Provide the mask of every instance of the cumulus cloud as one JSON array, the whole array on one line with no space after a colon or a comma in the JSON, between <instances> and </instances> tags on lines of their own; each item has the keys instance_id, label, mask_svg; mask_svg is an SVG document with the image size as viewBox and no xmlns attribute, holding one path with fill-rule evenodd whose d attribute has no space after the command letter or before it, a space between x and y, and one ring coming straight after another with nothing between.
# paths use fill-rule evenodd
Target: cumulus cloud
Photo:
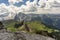
<instances>
[{"instance_id":1,"label":"cumulus cloud","mask_svg":"<svg viewBox=\"0 0 60 40\"><path fill-rule=\"evenodd\" d=\"M19 8L13 5L6 6L3 2L1 5L0 3L0 13L17 13Z\"/></svg>"},{"instance_id":2,"label":"cumulus cloud","mask_svg":"<svg viewBox=\"0 0 60 40\"><path fill-rule=\"evenodd\" d=\"M7 6L3 3L0 5L1 9L2 11L2 9L5 10L3 9L8 10L8 12L18 13L19 12L33 12L37 10L37 0L35 0L32 2L31 2L28 0L26 3L26 5L22 5L19 7L13 5L13 4L11 6L11 4L8 6ZM10 2L14 2L15 4L16 1L19 2L19 1L16 0L11 0L13 1L9 0L9 4ZM1 6L5 6L3 8ZM21 2L23 1L20 1L20 3ZM6 10L5 12L7 12Z\"/></svg>"},{"instance_id":3,"label":"cumulus cloud","mask_svg":"<svg viewBox=\"0 0 60 40\"><path fill-rule=\"evenodd\" d=\"M54 0L57 1L59 4L60 2L60 0Z\"/></svg>"},{"instance_id":4,"label":"cumulus cloud","mask_svg":"<svg viewBox=\"0 0 60 40\"><path fill-rule=\"evenodd\" d=\"M29 0L26 2L26 5L22 5L20 7L14 6L13 4L17 2L23 2L23 0L8 0L9 3L11 4L8 6L5 5L4 3L0 4L0 13L36 12L35 11L39 11L40 12L43 10L41 8L43 8L43 9L49 9L51 6L50 3L54 2L54 0L51 1L51 0L46 1L46 0L39 0L39 2L37 0L34 0L33 2L30 2L30 0ZM59 0L57 1L58 2ZM11 5L12 4L12 5ZM37 5L38 4L38 5Z\"/></svg>"},{"instance_id":5,"label":"cumulus cloud","mask_svg":"<svg viewBox=\"0 0 60 40\"><path fill-rule=\"evenodd\" d=\"M11 4L14 4L19 2L23 2L23 0L9 0L7 1Z\"/></svg>"},{"instance_id":6,"label":"cumulus cloud","mask_svg":"<svg viewBox=\"0 0 60 40\"><path fill-rule=\"evenodd\" d=\"M20 7L23 11L32 12L33 12L37 10L37 0L32 1L34 2L27 1L26 4L27 5L23 5Z\"/></svg>"},{"instance_id":7,"label":"cumulus cloud","mask_svg":"<svg viewBox=\"0 0 60 40\"><path fill-rule=\"evenodd\" d=\"M60 0L43 0L39 0L38 5L39 3L40 8L49 9L51 9L51 7L55 6L59 5L60 1ZM54 4L55 1L58 2ZM57 4L58 5L56 5L56 4Z\"/></svg>"},{"instance_id":8,"label":"cumulus cloud","mask_svg":"<svg viewBox=\"0 0 60 40\"><path fill-rule=\"evenodd\" d=\"M7 8L8 10L8 7L3 3L1 4L0 5L0 13L5 13L7 11L8 12Z\"/></svg>"}]
</instances>

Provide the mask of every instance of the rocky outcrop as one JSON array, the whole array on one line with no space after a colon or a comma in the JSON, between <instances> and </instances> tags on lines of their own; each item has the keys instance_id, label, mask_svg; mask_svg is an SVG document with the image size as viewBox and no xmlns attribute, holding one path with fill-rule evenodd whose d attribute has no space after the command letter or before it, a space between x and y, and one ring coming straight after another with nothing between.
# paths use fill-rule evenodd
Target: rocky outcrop
<instances>
[{"instance_id":1,"label":"rocky outcrop","mask_svg":"<svg viewBox=\"0 0 60 40\"><path fill-rule=\"evenodd\" d=\"M8 32L5 30L0 30L0 40L55 40L55 39L48 37L36 34L31 34L23 32L18 32L12 33L14 32Z\"/></svg>"}]
</instances>

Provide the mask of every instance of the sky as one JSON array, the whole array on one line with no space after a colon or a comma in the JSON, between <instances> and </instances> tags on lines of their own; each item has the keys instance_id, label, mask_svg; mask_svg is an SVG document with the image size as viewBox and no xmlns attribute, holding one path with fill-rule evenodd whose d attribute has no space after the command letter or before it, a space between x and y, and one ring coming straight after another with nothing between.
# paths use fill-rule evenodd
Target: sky
<instances>
[{"instance_id":1,"label":"sky","mask_svg":"<svg viewBox=\"0 0 60 40\"><path fill-rule=\"evenodd\" d=\"M19 1L15 3L13 2L15 6L19 6L18 7L24 4L25 5L28 0L23 0ZM0 0L0 4L3 3L7 5L9 5L9 0ZM35 0L30 0L28 1L33 2ZM38 1L39 1L40 0L38 0ZM11 2L11 1L10 0L10 2Z\"/></svg>"},{"instance_id":2,"label":"sky","mask_svg":"<svg viewBox=\"0 0 60 40\"><path fill-rule=\"evenodd\" d=\"M24 2L20 2L13 4L17 6L21 6L23 3L24 5L27 0L24 0ZM0 4L3 3L5 3L6 5L10 5L9 4L8 0L0 0ZM18 4L19 5L17 5L17 4Z\"/></svg>"},{"instance_id":3,"label":"sky","mask_svg":"<svg viewBox=\"0 0 60 40\"><path fill-rule=\"evenodd\" d=\"M52 7L52 4L56 1L58 3L60 3L60 0L0 0L0 13L12 13L25 12L34 12L38 11L43 12L43 8L44 9L50 9L55 7ZM57 3L57 5L58 5L58 4ZM59 9L59 8L58 7L58 9ZM46 11L47 10L45 10L45 11ZM55 11L56 11L56 10L55 9Z\"/></svg>"}]
</instances>

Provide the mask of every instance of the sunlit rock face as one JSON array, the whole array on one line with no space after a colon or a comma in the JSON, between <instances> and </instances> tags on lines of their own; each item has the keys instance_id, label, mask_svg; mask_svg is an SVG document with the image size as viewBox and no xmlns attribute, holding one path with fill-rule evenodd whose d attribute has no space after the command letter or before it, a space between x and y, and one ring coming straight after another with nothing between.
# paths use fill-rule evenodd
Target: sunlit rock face
<instances>
[{"instance_id":1,"label":"sunlit rock face","mask_svg":"<svg viewBox=\"0 0 60 40\"><path fill-rule=\"evenodd\" d=\"M18 13L19 14L15 15L14 20L18 21L22 21L22 20L26 21L30 21L31 20L31 16L27 14L21 13L22 12Z\"/></svg>"}]
</instances>

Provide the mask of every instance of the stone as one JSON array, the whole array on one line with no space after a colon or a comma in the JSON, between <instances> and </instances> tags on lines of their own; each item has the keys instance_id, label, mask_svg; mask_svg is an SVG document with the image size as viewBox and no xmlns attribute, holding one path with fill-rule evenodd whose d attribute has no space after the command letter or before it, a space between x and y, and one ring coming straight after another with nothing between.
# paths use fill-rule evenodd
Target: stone
<instances>
[{"instance_id":1,"label":"stone","mask_svg":"<svg viewBox=\"0 0 60 40\"><path fill-rule=\"evenodd\" d=\"M55 40L55 39L48 37L37 34L31 34L24 32L11 32L5 31L1 32L3 30L0 30L0 36L0 40Z\"/></svg>"}]
</instances>

